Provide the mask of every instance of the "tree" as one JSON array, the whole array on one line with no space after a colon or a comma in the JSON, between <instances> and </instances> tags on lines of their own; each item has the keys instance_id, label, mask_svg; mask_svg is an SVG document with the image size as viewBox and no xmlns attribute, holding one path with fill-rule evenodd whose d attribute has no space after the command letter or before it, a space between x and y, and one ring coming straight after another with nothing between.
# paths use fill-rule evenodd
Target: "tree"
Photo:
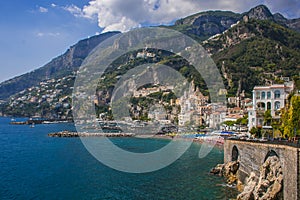
<instances>
[{"instance_id":1,"label":"tree","mask_svg":"<svg viewBox=\"0 0 300 200\"><path fill-rule=\"evenodd\" d=\"M299 95L295 95L291 98L290 102L284 110L282 115L282 119L281 120L282 122L281 127L282 125L283 135L286 137L293 137L295 134L296 132L296 135L300 135L300 97Z\"/></svg>"},{"instance_id":2,"label":"tree","mask_svg":"<svg viewBox=\"0 0 300 200\"><path fill-rule=\"evenodd\" d=\"M267 110L266 112L265 110L264 117L264 125L269 126L271 125L272 121L272 119L271 110Z\"/></svg>"},{"instance_id":3,"label":"tree","mask_svg":"<svg viewBox=\"0 0 300 200\"><path fill-rule=\"evenodd\" d=\"M244 125L244 126L248 124L248 115L245 115L244 117L237 119L236 124L243 125Z\"/></svg>"},{"instance_id":4,"label":"tree","mask_svg":"<svg viewBox=\"0 0 300 200\"><path fill-rule=\"evenodd\" d=\"M259 138L262 136L262 132L261 128L257 127L253 127L250 131L250 132L254 137Z\"/></svg>"},{"instance_id":5,"label":"tree","mask_svg":"<svg viewBox=\"0 0 300 200\"><path fill-rule=\"evenodd\" d=\"M223 122L223 124L228 126L231 127L235 125L237 123L234 121L229 121L231 120Z\"/></svg>"}]
</instances>

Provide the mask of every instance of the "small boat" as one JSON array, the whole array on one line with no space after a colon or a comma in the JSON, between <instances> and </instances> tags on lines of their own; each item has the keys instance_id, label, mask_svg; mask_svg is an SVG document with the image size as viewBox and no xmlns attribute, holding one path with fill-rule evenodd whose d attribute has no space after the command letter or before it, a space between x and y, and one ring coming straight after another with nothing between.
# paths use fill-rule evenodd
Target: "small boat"
<instances>
[{"instance_id":1,"label":"small boat","mask_svg":"<svg viewBox=\"0 0 300 200\"><path fill-rule=\"evenodd\" d=\"M30 126L30 128L34 128L35 126L35 124L33 122Z\"/></svg>"}]
</instances>

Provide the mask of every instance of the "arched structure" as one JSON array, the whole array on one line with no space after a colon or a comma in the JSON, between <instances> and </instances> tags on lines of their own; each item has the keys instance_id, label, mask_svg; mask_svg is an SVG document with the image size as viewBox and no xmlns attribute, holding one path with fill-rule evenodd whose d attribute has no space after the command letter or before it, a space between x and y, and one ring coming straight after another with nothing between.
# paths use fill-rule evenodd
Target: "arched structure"
<instances>
[{"instance_id":1,"label":"arched structure","mask_svg":"<svg viewBox=\"0 0 300 200\"><path fill-rule=\"evenodd\" d=\"M239 157L239 153L238 148L234 145L232 149L232 159L230 160L234 161L237 161Z\"/></svg>"},{"instance_id":2,"label":"arched structure","mask_svg":"<svg viewBox=\"0 0 300 200\"><path fill-rule=\"evenodd\" d=\"M280 172L283 176L283 196L285 200L291 200L300 199L300 148L295 146L286 145L280 142L266 142L246 140L226 139L224 143L224 162L230 162L238 159L239 164L239 168L237 176L240 181L245 184L248 178L253 171L256 177L260 177L260 173L265 173L266 177L275 170L274 174L272 176L278 175L279 171L276 169L280 167L282 172ZM264 165L264 169L260 168Z\"/></svg>"},{"instance_id":3,"label":"arched structure","mask_svg":"<svg viewBox=\"0 0 300 200\"><path fill-rule=\"evenodd\" d=\"M273 150L272 150L268 151L268 152L265 157L264 162L270 157L273 156L275 156L279 158L278 154Z\"/></svg>"}]
</instances>

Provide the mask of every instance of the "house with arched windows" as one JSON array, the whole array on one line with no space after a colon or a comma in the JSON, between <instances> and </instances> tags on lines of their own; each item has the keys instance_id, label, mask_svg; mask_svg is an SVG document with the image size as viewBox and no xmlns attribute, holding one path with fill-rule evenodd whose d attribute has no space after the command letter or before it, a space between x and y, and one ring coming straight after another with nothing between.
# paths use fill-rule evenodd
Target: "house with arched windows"
<instances>
[{"instance_id":1,"label":"house with arched windows","mask_svg":"<svg viewBox=\"0 0 300 200\"><path fill-rule=\"evenodd\" d=\"M289 94L293 91L294 87L294 83L292 82L287 82L283 84L276 84L268 86L255 86L253 90L253 101L252 99L253 106L248 111L248 127L250 131L252 127L263 126L264 120L264 113L268 110L270 110L272 118L275 119L280 119L280 109L284 107Z\"/></svg>"}]
</instances>

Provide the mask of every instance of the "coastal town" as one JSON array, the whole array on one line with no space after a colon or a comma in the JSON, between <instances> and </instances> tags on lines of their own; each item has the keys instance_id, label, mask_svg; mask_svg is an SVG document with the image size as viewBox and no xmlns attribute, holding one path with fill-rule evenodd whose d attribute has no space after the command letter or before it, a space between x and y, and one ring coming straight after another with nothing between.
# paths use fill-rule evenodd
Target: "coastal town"
<instances>
[{"instance_id":1,"label":"coastal town","mask_svg":"<svg viewBox=\"0 0 300 200\"><path fill-rule=\"evenodd\" d=\"M280 77L281 84L271 84L263 86L254 86L252 98L246 98L244 91L236 96L227 98L227 102L221 103L209 103L209 96L204 96L192 81L189 85L188 88L181 97L177 98L172 91L175 86L166 86L154 85L140 88L133 93L129 108L132 118L125 118L121 122L131 123L131 126L152 124L160 124L166 127L176 127L164 133L170 133L175 131L196 132L194 133L215 130L220 130L246 134L250 137L251 133L255 135L258 128L264 130L264 133L273 133L266 135L260 135L260 137L282 137L283 135L279 130L279 126L283 111L286 107L288 103L288 98L293 94L297 96L297 89L293 81L286 77ZM26 109L27 116L34 119L46 119L43 121L68 121L72 120L72 100L69 94L73 89L72 85L76 75L71 75L58 80L52 79L41 82L38 86L29 88L10 99L7 110L16 108L21 109ZM146 99L148 98L155 100L150 103L161 106L152 108L146 107L148 111L139 104L139 99ZM97 106L106 102L101 93L94 96L93 102ZM107 119L107 113L99 113L99 121L112 121ZM223 89L219 91L220 94L227 95L227 91ZM146 116L144 122L139 116Z\"/></svg>"},{"instance_id":2,"label":"coastal town","mask_svg":"<svg viewBox=\"0 0 300 200\"><path fill-rule=\"evenodd\" d=\"M7 102L2 103L6 105L4 114L3 111L0 111L0 116L20 116L32 118L44 118L53 120L55 119L59 120L70 119L72 118L71 106L72 108L71 102L72 103L70 94L73 89L73 83L76 76L74 75L70 75L59 79L50 79L40 82L38 86L34 86L20 92L10 98Z\"/></svg>"},{"instance_id":3,"label":"coastal town","mask_svg":"<svg viewBox=\"0 0 300 200\"><path fill-rule=\"evenodd\" d=\"M56 1L45 0L38 3L34 1L20 2L3 1L3 31L0 43L3 58L0 88L0 199L109 199L113 200L154 199L191 200L195 199L278 200L300 200L300 30L299 3L293 0L284 2L259 0L250 2L234 1L159 1L120 0ZM52 57L60 51L70 45L63 54Z\"/></svg>"}]
</instances>

